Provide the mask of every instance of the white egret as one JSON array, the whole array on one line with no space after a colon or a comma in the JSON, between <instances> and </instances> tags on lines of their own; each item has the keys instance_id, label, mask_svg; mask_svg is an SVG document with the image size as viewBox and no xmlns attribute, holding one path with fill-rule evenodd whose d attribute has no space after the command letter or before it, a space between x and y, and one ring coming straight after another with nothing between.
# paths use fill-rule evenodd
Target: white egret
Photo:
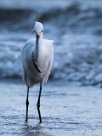
<instances>
[{"instance_id":1,"label":"white egret","mask_svg":"<svg viewBox=\"0 0 102 136\"><path fill-rule=\"evenodd\" d=\"M36 33L36 38L32 38L28 40L23 48L21 53L22 67L22 75L23 79L27 86L27 90L26 105L26 123L28 120L28 110L29 102L28 98L29 94L29 88L36 84L36 83L40 83L40 87L38 99L37 104L37 109L39 117L40 122L41 124L42 120L40 110L40 100L42 89L43 84L47 82L51 69L53 61L54 53L53 40L51 40L43 39L43 24L39 22L35 22L34 29L34 30Z\"/></svg>"}]
</instances>

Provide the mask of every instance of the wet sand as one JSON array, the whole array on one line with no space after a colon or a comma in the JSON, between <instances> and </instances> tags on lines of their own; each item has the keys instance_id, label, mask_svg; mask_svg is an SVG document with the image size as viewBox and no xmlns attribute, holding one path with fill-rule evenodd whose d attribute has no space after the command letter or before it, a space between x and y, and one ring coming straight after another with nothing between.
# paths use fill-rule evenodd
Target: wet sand
<instances>
[{"instance_id":1,"label":"wet sand","mask_svg":"<svg viewBox=\"0 0 102 136\"><path fill-rule=\"evenodd\" d=\"M43 123L39 125L38 113L37 112L36 105L39 87L38 85L32 88L31 88L30 92L29 101L30 102L29 109L29 119L28 123L25 123L25 107L26 91L26 87L22 84L15 82L9 82L5 81L7 82L0 82L0 135L3 136L74 136L101 136L102 134L102 130L101 132L102 126L102 89L94 87L83 87L76 85L70 84L72 85L62 82L51 82L44 86L41 99L41 110Z\"/></svg>"}]
</instances>

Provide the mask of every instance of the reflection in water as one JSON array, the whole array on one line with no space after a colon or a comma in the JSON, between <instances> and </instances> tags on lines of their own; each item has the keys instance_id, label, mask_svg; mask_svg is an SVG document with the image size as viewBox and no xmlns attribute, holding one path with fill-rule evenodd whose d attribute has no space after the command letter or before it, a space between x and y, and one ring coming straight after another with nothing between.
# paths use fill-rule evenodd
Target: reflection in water
<instances>
[{"instance_id":1,"label":"reflection in water","mask_svg":"<svg viewBox=\"0 0 102 136\"><path fill-rule=\"evenodd\" d=\"M44 131L44 127L43 129L42 124L37 124L33 126L26 123L25 122L25 127L22 129L23 133L24 136L51 136L51 135Z\"/></svg>"}]
</instances>

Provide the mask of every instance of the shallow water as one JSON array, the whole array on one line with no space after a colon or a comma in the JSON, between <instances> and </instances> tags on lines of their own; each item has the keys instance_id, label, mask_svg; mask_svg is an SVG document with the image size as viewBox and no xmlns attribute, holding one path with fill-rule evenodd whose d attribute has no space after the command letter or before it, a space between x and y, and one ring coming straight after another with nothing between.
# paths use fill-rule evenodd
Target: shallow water
<instances>
[{"instance_id":1,"label":"shallow water","mask_svg":"<svg viewBox=\"0 0 102 136\"><path fill-rule=\"evenodd\" d=\"M3 82L1 83L0 84L0 135L5 136L29 136L73 136L71 135L80 136L101 136L102 134L102 130L101 132L102 126L102 91L100 88L86 87L82 87L75 85L68 85L67 83L61 82L53 83L48 83L48 84L44 86L41 101L41 110L43 123L39 125L39 121L37 112L36 107L36 103L38 94L39 86L37 86L33 87L30 91L29 102L30 100L29 113L29 119L28 123L25 123L25 106L26 92L26 88L23 84L8 82Z\"/></svg>"}]
</instances>

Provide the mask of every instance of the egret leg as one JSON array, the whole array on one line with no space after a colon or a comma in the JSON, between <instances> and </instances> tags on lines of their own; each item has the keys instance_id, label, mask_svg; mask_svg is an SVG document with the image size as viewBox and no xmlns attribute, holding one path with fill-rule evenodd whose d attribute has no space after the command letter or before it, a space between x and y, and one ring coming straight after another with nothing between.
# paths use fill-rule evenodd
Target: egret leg
<instances>
[{"instance_id":1,"label":"egret leg","mask_svg":"<svg viewBox=\"0 0 102 136\"><path fill-rule=\"evenodd\" d=\"M28 120L28 110L29 102L28 98L29 94L29 86L27 87L27 91L26 104L26 123Z\"/></svg>"},{"instance_id":2,"label":"egret leg","mask_svg":"<svg viewBox=\"0 0 102 136\"><path fill-rule=\"evenodd\" d=\"M42 83L40 83L40 87L38 99L37 104L37 109L39 117L40 123L42 123L42 121L40 109L40 101L42 89Z\"/></svg>"}]
</instances>

